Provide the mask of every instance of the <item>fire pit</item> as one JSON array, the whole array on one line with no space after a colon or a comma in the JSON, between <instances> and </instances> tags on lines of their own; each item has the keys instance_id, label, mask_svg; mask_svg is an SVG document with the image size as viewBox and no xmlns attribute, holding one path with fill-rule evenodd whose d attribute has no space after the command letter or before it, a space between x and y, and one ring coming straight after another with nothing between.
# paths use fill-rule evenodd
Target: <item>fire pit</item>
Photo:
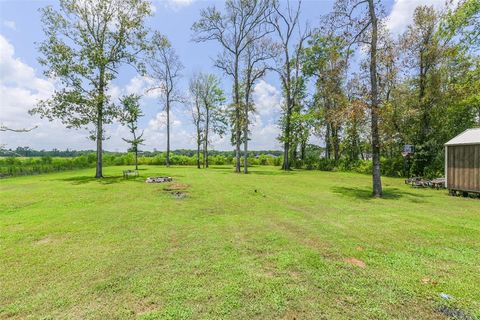
<instances>
[{"instance_id":1,"label":"fire pit","mask_svg":"<svg viewBox=\"0 0 480 320\"><path fill-rule=\"evenodd\" d=\"M171 182L173 179L170 177L166 177L166 176L164 177L148 177L145 182L148 183L160 183Z\"/></svg>"}]
</instances>

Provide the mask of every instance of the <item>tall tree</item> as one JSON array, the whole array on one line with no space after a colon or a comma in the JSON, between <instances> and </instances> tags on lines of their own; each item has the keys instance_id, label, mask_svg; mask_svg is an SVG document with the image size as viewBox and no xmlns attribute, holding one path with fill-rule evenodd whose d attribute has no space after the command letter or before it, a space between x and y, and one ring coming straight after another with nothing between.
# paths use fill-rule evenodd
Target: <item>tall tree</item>
<instances>
[{"instance_id":1,"label":"tall tree","mask_svg":"<svg viewBox=\"0 0 480 320\"><path fill-rule=\"evenodd\" d=\"M225 113L222 107L225 100L223 93L220 87L219 79L214 74L198 73L191 77L189 89L192 100L192 117L197 133L197 165L200 169L200 149L203 149L203 167L208 168L209 164L208 160L209 156L208 148L209 148L211 134L215 133L221 136L225 133L227 125L226 120Z\"/></svg>"},{"instance_id":2,"label":"tall tree","mask_svg":"<svg viewBox=\"0 0 480 320\"><path fill-rule=\"evenodd\" d=\"M240 152L242 133L242 120L241 86L240 77L242 69L241 60L244 53L249 44L262 38L271 31L265 28L265 22L271 12L270 8L271 4L271 0L227 0L225 3L225 13L220 12L215 6L209 7L201 11L199 20L193 24L192 29L194 32L194 41L201 42L213 40L217 41L222 47L224 51L216 58L215 65L233 79L233 100L234 114L232 127L234 132L235 156L236 160L235 171L241 173ZM257 30L262 30L259 32L254 32Z\"/></svg>"},{"instance_id":3,"label":"tall tree","mask_svg":"<svg viewBox=\"0 0 480 320\"><path fill-rule=\"evenodd\" d=\"M147 63L148 65L149 75L157 84L148 90L159 90L163 101L163 106L166 113L167 144L166 157L166 166L170 166L170 116L172 105L173 103L182 101L182 97L178 89L178 81L184 68L179 57L172 46L169 40L158 32L155 32L151 42L152 44L152 48L149 52Z\"/></svg>"},{"instance_id":4,"label":"tall tree","mask_svg":"<svg viewBox=\"0 0 480 320\"><path fill-rule=\"evenodd\" d=\"M201 167L200 150L201 152L203 137L203 124L205 121L205 116L203 112L202 105L202 87L200 74L194 74L189 83L189 90L191 101L191 110L192 120L195 127L196 133L196 143L197 149L196 153L197 161L197 168L200 169Z\"/></svg>"},{"instance_id":5,"label":"tall tree","mask_svg":"<svg viewBox=\"0 0 480 320\"><path fill-rule=\"evenodd\" d=\"M104 124L112 122L118 113L118 106L110 102L106 92L111 81L116 77L119 67L125 63L140 68L138 54L145 49L145 41L148 31L145 27L145 20L151 13L150 3L142 0L60 0L60 6L58 10L49 5L42 9L42 23L46 39L40 43L39 50L42 55L38 62L46 68L45 75L59 80L59 85L51 98L39 102L36 108L31 110L31 114L37 114L50 120L59 119L69 128L93 127L91 138L96 141L97 160L95 178L102 178L102 142L105 138Z\"/></svg>"},{"instance_id":6,"label":"tall tree","mask_svg":"<svg viewBox=\"0 0 480 320\"><path fill-rule=\"evenodd\" d=\"M418 127L414 142L416 146L416 151L414 159L414 169L416 174L424 175L426 166L431 162L434 156L434 150L431 139L434 134L432 130L432 110L437 104L437 98L439 98L439 88L438 84L439 76L439 66L443 53L444 48L440 43L437 34L439 23L439 18L433 6L420 6L415 9L413 22L405 33L401 39L405 54L405 66L414 74L413 83L417 94L416 109L419 116Z\"/></svg>"},{"instance_id":7,"label":"tall tree","mask_svg":"<svg viewBox=\"0 0 480 320\"><path fill-rule=\"evenodd\" d=\"M132 135L132 139L122 138L125 142L129 143L131 147L129 149L130 152L134 152L135 156L135 169L138 170L138 149L139 145L142 145L145 140L141 137L143 137L143 131L138 135L138 122L139 118L143 116L143 114L139 104L140 96L133 94L121 97L121 103L122 107L119 118L121 123L127 127Z\"/></svg>"},{"instance_id":8,"label":"tall tree","mask_svg":"<svg viewBox=\"0 0 480 320\"><path fill-rule=\"evenodd\" d=\"M347 103L347 98L344 91L347 62L346 60L348 53L346 49L347 46L343 38L319 31L314 33L308 42L309 46L305 49L303 69L307 76L313 76L315 79L315 101L316 107L321 109L317 114L323 115L326 129L325 142L325 152L326 158L330 158L332 149L335 161L338 161L340 157L340 135L342 118L341 115Z\"/></svg>"},{"instance_id":9,"label":"tall tree","mask_svg":"<svg viewBox=\"0 0 480 320\"><path fill-rule=\"evenodd\" d=\"M334 26L339 29L348 40L349 45L348 48L355 45L366 45L369 51L368 69L369 77L369 100L371 127L371 147L373 167L372 170L372 175L373 197L382 197L380 150L379 116L381 104L379 98L378 79L378 69L377 60L378 52L377 48L378 44L378 38L379 20L378 16L379 6L376 0L337 0L334 7L334 14L332 15ZM363 11L359 10L363 8Z\"/></svg>"},{"instance_id":10,"label":"tall tree","mask_svg":"<svg viewBox=\"0 0 480 320\"><path fill-rule=\"evenodd\" d=\"M254 42L250 42L245 51L245 55L243 57L245 68L242 81L244 93L243 116L243 132L244 154L244 173L248 174L248 150L249 122L250 113L255 111L252 96L254 86L258 80L262 78L271 67L268 62L275 57L277 51L269 38L265 37Z\"/></svg>"},{"instance_id":11,"label":"tall tree","mask_svg":"<svg viewBox=\"0 0 480 320\"><path fill-rule=\"evenodd\" d=\"M214 74L200 74L200 91L202 102L204 118L203 141L204 144L203 149L203 153L204 167L208 168L209 164L208 160L209 156L208 150L210 141L209 142L210 133L216 133L222 136L226 130L226 122L224 113L221 107L225 100L222 89L221 90L219 80Z\"/></svg>"},{"instance_id":12,"label":"tall tree","mask_svg":"<svg viewBox=\"0 0 480 320\"><path fill-rule=\"evenodd\" d=\"M286 9L282 8L279 1L274 1L273 6L274 10L274 14L270 16L269 23L272 25L279 40L279 47L283 50L281 54L277 56L277 67L276 69L280 76L285 99L282 120L282 125L283 129L282 138L284 145L284 153L282 169L286 170L290 170L290 155L291 133L291 119L295 104L295 97L301 86L301 82L297 80L298 73L294 67L294 61L299 61L299 57L302 51L304 41L308 38L308 34L307 30L301 30L299 23L301 8L301 1L298 2L296 7L291 7L289 2L287 2ZM296 33L298 31L298 39L295 39Z\"/></svg>"}]
</instances>

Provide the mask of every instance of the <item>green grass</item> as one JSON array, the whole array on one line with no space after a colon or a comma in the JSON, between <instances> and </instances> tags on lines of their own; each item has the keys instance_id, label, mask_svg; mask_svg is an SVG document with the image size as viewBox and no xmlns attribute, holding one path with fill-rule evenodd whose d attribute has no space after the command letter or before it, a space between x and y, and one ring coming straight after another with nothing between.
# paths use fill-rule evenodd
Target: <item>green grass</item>
<instances>
[{"instance_id":1,"label":"green grass","mask_svg":"<svg viewBox=\"0 0 480 320\"><path fill-rule=\"evenodd\" d=\"M106 178L100 181L92 179L93 169L0 180L0 318L143 319L447 319L436 310L444 304L480 318L480 200L449 197L446 191L412 189L400 179L384 178L385 199L370 199L370 177L357 174L310 171L281 172L278 168L263 167L253 168L250 175L236 175L229 166L201 170L185 167L164 168L152 166L142 170L140 179L121 179L122 166L105 168ZM164 189L165 185L144 184L144 178L150 175L170 175L179 183L187 185L188 198L177 199ZM364 268L348 262L351 257L365 263ZM443 292L454 297L448 301L438 297Z\"/></svg>"}]
</instances>

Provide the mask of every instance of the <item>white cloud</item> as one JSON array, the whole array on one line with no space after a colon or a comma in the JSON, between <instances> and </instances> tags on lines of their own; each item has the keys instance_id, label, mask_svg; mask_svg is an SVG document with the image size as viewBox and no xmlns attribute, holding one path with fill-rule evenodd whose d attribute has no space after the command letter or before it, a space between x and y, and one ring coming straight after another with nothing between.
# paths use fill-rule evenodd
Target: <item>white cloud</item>
<instances>
[{"instance_id":1,"label":"white cloud","mask_svg":"<svg viewBox=\"0 0 480 320\"><path fill-rule=\"evenodd\" d=\"M14 47L4 36L0 34L0 123L10 128L30 128L38 126L35 130L27 133L0 132L0 144L6 144L6 148L15 148L19 146L28 146L35 149L95 149L95 143L88 139L89 133L85 130L68 129L58 120L51 122L45 119L41 119L37 116L30 116L27 111L34 108L39 100L48 98L54 93L55 83L51 80L40 78L36 73L34 69L16 56ZM129 135L119 124L106 125L106 134L111 137L104 144L106 150L126 150L127 146L121 138ZM117 100L124 93L137 93L142 94L148 80L135 77L123 88L113 84L109 88L108 93L113 100Z\"/></svg>"},{"instance_id":2,"label":"white cloud","mask_svg":"<svg viewBox=\"0 0 480 320\"><path fill-rule=\"evenodd\" d=\"M281 114L281 108L282 98L281 91L274 86L262 79L255 87L252 96L257 112L250 115L250 133L248 145L249 150L277 150L281 149L281 144L277 139L280 133L280 129L277 123ZM212 148L220 150L231 150L234 148L230 142L230 130L225 137L220 138L217 134L212 137Z\"/></svg>"},{"instance_id":3,"label":"white cloud","mask_svg":"<svg viewBox=\"0 0 480 320\"><path fill-rule=\"evenodd\" d=\"M13 128L30 128L34 126L39 128L27 133L0 132L0 144L7 144L7 148L15 148L19 146L28 146L34 149L95 149L95 143L87 139L89 133L85 130L78 130L68 129L59 121L50 122L37 116L30 116L27 111L35 107L39 99L46 99L54 92L55 84L52 80L41 78L36 70L17 57L13 45L4 37L0 34L0 123ZM166 135L165 112L153 112L159 108L158 99L158 92L144 93L153 84L151 79L139 76L135 76L124 86L113 84L109 87L108 93L114 101L124 94L135 93L144 95L140 102L146 115L140 121L140 130L144 130L145 144L142 149L147 150L166 150ZM277 88L265 81L260 81L255 87L253 98L259 113L252 115L251 140L248 148L252 150L265 149L279 149L280 145L277 140L279 132L277 121L280 115L281 93ZM195 148L194 130L190 117L190 111L179 104L174 106L171 115L171 149L190 148ZM106 126L106 135L110 138L103 143L106 150L119 151L125 151L129 145L120 138L131 135L126 128L118 124L111 124ZM212 148L219 150L232 150L229 134L222 138L213 136Z\"/></svg>"},{"instance_id":4,"label":"white cloud","mask_svg":"<svg viewBox=\"0 0 480 320\"><path fill-rule=\"evenodd\" d=\"M176 10L186 7L194 3L197 0L160 0L159 2L163 3L165 7L170 8Z\"/></svg>"},{"instance_id":5,"label":"white cloud","mask_svg":"<svg viewBox=\"0 0 480 320\"><path fill-rule=\"evenodd\" d=\"M253 98L254 102L256 106L257 112L263 115L271 115L278 114L281 110L281 94L279 90L275 87L264 80L262 80L254 87Z\"/></svg>"},{"instance_id":6,"label":"white cloud","mask_svg":"<svg viewBox=\"0 0 480 320\"><path fill-rule=\"evenodd\" d=\"M277 123L269 119L262 118L262 115L257 114L252 117L251 139L249 142L249 149L256 150L264 150L281 149L281 144L277 139L280 134L280 129Z\"/></svg>"},{"instance_id":7,"label":"white cloud","mask_svg":"<svg viewBox=\"0 0 480 320\"><path fill-rule=\"evenodd\" d=\"M158 150L165 150L166 148L167 137L166 132L166 111L161 111L155 115L155 117L149 121L147 126L144 131L144 136L145 140L143 148L149 150L157 149ZM170 145L172 150L185 148L190 149L194 149L194 138L193 131L189 130L189 126L182 121L176 113L172 112L170 114Z\"/></svg>"},{"instance_id":8,"label":"white cloud","mask_svg":"<svg viewBox=\"0 0 480 320\"><path fill-rule=\"evenodd\" d=\"M255 150L264 150L281 149L281 144L277 139L280 134L280 130L278 123L281 113L281 106L283 102L281 91L277 88L264 80L262 80L254 87L253 98L257 111L258 112L251 117L252 124L250 145L250 149Z\"/></svg>"},{"instance_id":9,"label":"white cloud","mask_svg":"<svg viewBox=\"0 0 480 320\"><path fill-rule=\"evenodd\" d=\"M12 30L16 30L16 25L15 21L8 20L4 20L3 22L3 26L4 26Z\"/></svg>"},{"instance_id":10,"label":"white cloud","mask_svg":"<svg viewBox=\"0 0 480 320\"><path fill-rule=\"evenodd\" d=\"M37 148L65 148L69 147L73 144L79 147L88 147L88 140L85 138L87 134L79 134L79 131L74 131L66 129L59 121L49 122L38 117L33 117L28 114L28 111L35 106L38 100L48 98L52 93L54 89L54 82L40 78L35 74L35 70L15 56L15 51L13 46L4 36L0 35L0 121L2 124L12 128L30 128L38 125L38 128L29 133L2 132L0 136L0 143L5 144L9 147L24 146L29 146Z\"/></svg>"},{"instance_id":11,"label":"white cloud","mask_svg":"<svg viewBox=\"0 0 480 320\"><path fill-rule=\"evenodd\" d=\"M127 85L125 89L127 94L136 94L141 96L145 96L147 98L157 98L161 95L159 90L148 90L155 86L155 80L151 78L144 76L136 75L138 76L133 77Z\"/></svg>"},{"instance_id":12,"label":"white cloud","mask_svg":"<svg viewBox=\"0 0 480 320\"><path fill-rule=\"evenodd\" d=\"M438 9L443 9L445 6L445 0L395 0L391 11L387 18L386 24L388 29L395 34L400 34L404 32L409 24L411 24L413 20L413 15L416 7L423 5L431 5ZM458 0L453 0L453 4L458 3Z\"/></svg>"}]
</instances>

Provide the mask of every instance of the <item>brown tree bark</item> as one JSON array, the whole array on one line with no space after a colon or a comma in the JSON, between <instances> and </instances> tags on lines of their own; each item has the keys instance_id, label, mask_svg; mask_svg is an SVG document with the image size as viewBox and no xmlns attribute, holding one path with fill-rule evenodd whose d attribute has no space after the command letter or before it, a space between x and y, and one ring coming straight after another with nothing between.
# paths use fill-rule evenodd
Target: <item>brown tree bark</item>
<instances>
[{"instance_id":1,"label":"brown tree bark","mask_svg":"<svg viewBox=\"0 0 480 320\"><path fill-rule=\"evenodd\" d=\"M166 159L166 166L169 167L170 165L170 103L168 95L167 97L166 107L167 125L167 140Z\"/></svg>"},{"instance_id":2,"label":"brown tree bark","mask_svg":"<svg viewBox=\"0 0 480 320\"><path fill-rule=\"evenodd\" d=\"M99 83L98 92L100 99L97 106L97 121L96 128L97 126L96 139L96 157L97 157L95 178L103 178L103 169L102 171L103 163L103 151L102 147L103 137L103 112L104 102L105 80L105 68L101 67L100 70L100 79Z\"/></svg>"},{"instance_id":3,"label":"brown tree bark","mask_svg":"<svg viewBox=\"0 0 480 320\"><path fill-rule=\"evenodd\" d=\"M377 67L377 50L378 32L377 19L375 11L374 0L368 0L370 20L372 31L371 29L370 66L371 98L371 124L372 146L372 150L373 172L372 176L373 180L373 197L382 197L381 169L380 156L380 141L378 123L379 113L378 90Z\"/></svg>"},{"instance_id":4,"label":"brown tree bark","mask_svg":"<svg viewBox=\"0 0 480 320\"><path fill-rule=\"evenodd\" d=\"M209 106L207 105L207 101L205 101L206 110L206 114L205 121L206 121L205 126L204 148L204 167L207 168L208 168L209 165L208 160L208 134L210 129L209 126L209 120L210 116L209 111Z\"/></svg>"},{"instance_id":5,"label":"brown tree bark","mask_svg":"<svg viewBox=\"0 0 480 320\"><path fill-rule=\"evenodd\" d=\"M239 55L236 55L235 63L234 78L235 102L235 145L236 143L235 153L236 161L235 172L240 173L241 171L240 153L241 135L241 128L240 124L241 114L240 108L239 75L238 71L239 63L238 58L239 60Z\"/></svg>"}]
</instances>

